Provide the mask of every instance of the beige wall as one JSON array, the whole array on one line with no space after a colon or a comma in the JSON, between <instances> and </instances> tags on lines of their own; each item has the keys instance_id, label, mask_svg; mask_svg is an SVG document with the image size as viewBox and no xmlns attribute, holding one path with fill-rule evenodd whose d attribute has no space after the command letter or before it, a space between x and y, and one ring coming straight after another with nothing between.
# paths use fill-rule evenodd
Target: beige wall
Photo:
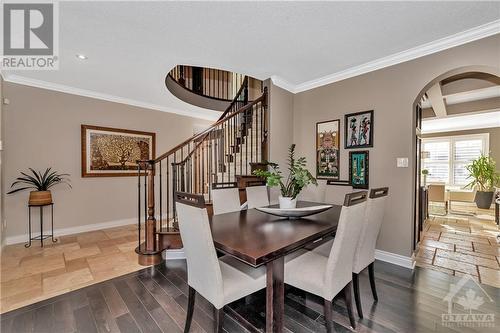
<instances>
[{"instance_id":1,"label":"beige wall","mask_svg":"<svg viewBox=\"0 0 500 333\"><path fill-rule=\"evenodd\" d=\"M4 230L4 193L4 172L3 167L4 169L3 158L3 146L0 150L0 249L4 247L5 237L6 234ZM3 90L4 84L3 77L0 76L0 142L4 142L3 133L4 135L3 126Z\"/></svg>"},{"instance_id":2,"label":"beige wall","mask_svg":"<svg viewBox=\"0 0 500 333\"><path fill-rule=\"evenodd\" d=\"M343 140L344 114L374 109L374 147L370 149L370 186L390 186L390 193L385 220L377 244L378 249L410 257L412 250L413 203L413 166L415 162L413 145L414 139L413 104L417 96L427 83L443 73L463 66L482 65L500 70L500 35L498 35L404 63L331 84L294 95L293 102L293 141L297 144L299 153L306 155L310 168L314 170L315 128L316 122L334 119L341 119L341 147L345 144ZM348 150L341 148L341 177L348 180ZM410 168L396 168L396 157L408 157Z\"/></svg>"},{"instance_id":3,"label":"beige wall","mask_svg":"<svg viewBox=\"0 0 500 333\"><path fill-rule=\"evenodd\" d=\"M286 163L288 153L288 149L293 142L293 94L283 89L272 84L271 80L266 80L263 85L268 88L269 94L269 115L270 119L269 130L269 161L270 161L283 165Z\"/></svg>"},{"instance_id":4,"label":"beige wall","mask_svg":"<svg viewBox=\"0 0 500 333\"><path fill-rule=\"evenodd\" d=\"M4 163L5 181L9 185L18 174L29 167L40 169L51 167L58 171L71 174L72 189L59 185L52 190L55 203L55 228L59 229L126 219L134 219L137 215L137 179L133 177L81 178L80 124L85 124L156 132L157 155L166 151L193 134L193 126L198 125L206 126L208 122L203 120L84 97L8 83L4 84L4 96L10 99L10 105L4 105L5 140L4 145ZM27 207L28 191L6 196L5 202L7 225L7 236L25 235L27 228Z\"/></svg>"},{"instance_id":5,"label":"beige wall","mask_svg":"<svg viewBox=\"0 0 500 333\"><path fill-rule=\"evenodd\" d=\"M423 138L443 137L450 136L466 135L488 133L489 135L489 154L496 162L497 170L500 170L500 127L493 128L488 128L482 129L468 130L445 132L426 134L422 135Z\"/></svg>"}]
</instances>

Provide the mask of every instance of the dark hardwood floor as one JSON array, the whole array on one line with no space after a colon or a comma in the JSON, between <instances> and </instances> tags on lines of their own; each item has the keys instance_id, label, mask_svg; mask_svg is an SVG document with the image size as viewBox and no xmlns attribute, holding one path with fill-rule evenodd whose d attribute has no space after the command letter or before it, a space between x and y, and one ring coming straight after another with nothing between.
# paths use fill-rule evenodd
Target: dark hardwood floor
<instances>
[{"instance_id":1,"label":"dark hardwood floor","mask_svg":"<svg viewBox=\"0 0 500 333\"><path fill-rule=\"evenodd\" d=\"M186 314L188 287L186 283L186 261L178 260L146 269L18 309L1 315L1 333L44 332L164 332L173 333L183 331ZM479 286L469 280L461 294L470 289L474 292L475 306L483 301L477 310L471 310L472 314L483 313L495 315L494 327L443 327L442 314L447 314L448 306L443 299L449 292L450 284L458 282L459 278L442 273L417 267L414 271L378 261L374 264L379 302L373 303L367 272L361 273L359 279L364 319L356 318L358 322L356 332L497 332L500 325L500 290L486 285ZM325 332L322 299L296 289L286 287L285 332ZM224 330L229 333L248 332L235 319L238 315L256 327L263 328L265 323L265 294L260 292L230 305L237 315L227 310L224 321ZM191 332L213 332L213 307L198 294ZM347 314L342 298L334 301L334 327L337 332L350 332ZM459 303L458 294L453 304L453 313L470 313ZM492 303L484 293L481 288L491 297Z\"/></svg>"}]
</instances>

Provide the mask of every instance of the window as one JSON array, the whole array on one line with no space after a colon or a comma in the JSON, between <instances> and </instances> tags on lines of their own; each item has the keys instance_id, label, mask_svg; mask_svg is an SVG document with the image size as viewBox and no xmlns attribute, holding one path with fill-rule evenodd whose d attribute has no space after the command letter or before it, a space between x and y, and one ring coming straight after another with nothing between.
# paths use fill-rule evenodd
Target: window
<instances>
[{"instance_id":1,"label":"window","mask_svg":"<svg viewBox=\"0 0 500 333\"><path fill-rule=\"evenodd\" d=\"M442 182L452 186L464 186L470 181L466 178L470 176L465 167L482 154L488 155L489 143L489 134L485 134L469 135L444 137L428 138L422 140L422 151L429 152L428 157L422 159L422 168L430 171L427 177L427 182Z\"/></svg>"}]
</instances>

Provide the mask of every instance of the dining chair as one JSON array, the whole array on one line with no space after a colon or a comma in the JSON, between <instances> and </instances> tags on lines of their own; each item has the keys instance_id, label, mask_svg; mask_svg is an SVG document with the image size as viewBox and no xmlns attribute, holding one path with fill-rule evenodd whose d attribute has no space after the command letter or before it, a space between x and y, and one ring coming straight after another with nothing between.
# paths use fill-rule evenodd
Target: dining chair
<instances>
[{"instance_id":1,"label":"dining chair","mask_svg":"<svg viewBox=\"0 0 500 333\"><path fill-rule=\"evenodd\" d=\"M280 188L278 187L270 187L269 190L269 197L270 205L275 205L279 204L279 196L281 195Z\"/></svg>"},{"instance_id":2,"label":"dining chair","mask_svg":"<svg viewBox=\"0 0 500 333\"><path fill-rule=\"evenodd\" d=\"M252 186L246 187L247 205L248 209L259 207L269 206L269 200L267 187L266 185L263 185L259 186Z\"/></svg>"},{"instance_id":3,"label":"dining chair","mask_svg":"<svg viewBox=\"0 0 500 333\"><path fill-rule=\"evenodd\" d=\"M355 251L353 268L352 272L354 293L356 306L359 317L363 318L362 306L361 305L359 287L359 273L368 267L370 284L374 300L378 301L375 283L374 272L375 250L377 238L383 221L387 196L389 191L389 187L382 187L376 188L370 190L369 197L367 201L365 217L363 225L360 234L359 240Z\"/></svg>"},{"instance_id":4,"label":"dining chair","mask_svg":"<svg viewBox=\"0 0 500 333\"><path fill-rule=\"evenodd\" d=\"M232 302L265 288L266 284L266 272L264 267L258 268L253 268L229 256L217 257L216 250L214 245L208 216L203 196L188 193L176 192L175 197L179 228L187 263L189 292L187 314L184 333L189 332L192 320L195 303L196 293L198 293L210 302L215 308L215 321L214 332L222 332L224 312L223 307Z\"/></svg>"},{"instance_id":5,"label":"dining chair","mask_svg":"<svg viewBox=\"0 0 500 333\"><path fill-rule=\"evenodd\" d=\"M324 310L327 332L333 332L332 309L332 299L342 291L345 300L351 326L355 329L356 325L352 309L352 272L355 249L357 245L360 231L364 222L367 194L366 190L347 194L341 211L334 241L328 258L313 251L300 250L299 254L293 254L287 258L285 265L285 283L324 298Z\"/></svg>"},{"instance_id":6,"label":"dining chair","mask_svg":"<svg viewBox=\"0 0 500 333\"><path fill-rule=\"evenodd\" d=\"M241 207L239 195L239 190L236 182L227 182L223 183L213 183L212 188L211 195L213 207L213 214L217 215L241 210Z\"/></svg>"},{"instance_id":7,"label":"dining chair","mask_svg":"<svg viewBox=\"0 0 500 333\"><path fill-rule=\"evenodd\" d=\"M300 193L298 197L298 200L302 201L306 201L322 203L325 202L325 192L326 184L327 186L326 180L319 180L317 181L318 185L312 184L307 185Z\"/></svg>"},{"instance_id":8,"label":"dining chair","mask_svg":"<svg viewBox=\"0 0 500 333\"><path fill-rule=\"evenodd\" d=\"M328 180L327 183L325 193L325 203L338 205L342 205L344 202L346 194L354 192L354 190L351 185L348 181L344 181ZM327 257L329 256L333 243L333 239L327 241L322 243L318 243L319 245L314 244L312 251L323 255Z\"/></svg>"}]
</instances>

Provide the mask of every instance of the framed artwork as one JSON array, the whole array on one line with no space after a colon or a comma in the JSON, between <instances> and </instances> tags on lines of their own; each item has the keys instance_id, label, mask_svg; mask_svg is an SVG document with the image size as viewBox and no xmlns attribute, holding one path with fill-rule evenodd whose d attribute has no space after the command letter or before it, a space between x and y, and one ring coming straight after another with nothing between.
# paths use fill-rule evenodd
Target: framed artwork
<instances>
[{"instance_id":1,"label":"framed artwork","mask_svg":"<svg viewBox=\"0 0 500 333\"><path fill-rule=\"evenodd\" d=\"M364 189L369 189L369 151L350 151L349 154L349 172L350 176L349 181L353 188Z\"/></svg>"},{"instance_id":2,"label":"framed artwork","mask_svg":"<svg viewBox=\"0 0 500 333\"><path fill-rule=\"evenodd\" d=\"M330 121L318 122L316 125L316 177L319 179L329 179L338 180L340 176L339 168L340 138L340 120L332 120Z\"/></svg>"},{"instance_id":3,"label":"framed artwork","mask_svg":"<svg viewBox=\"0 0 500 333\"><path fill-rule=\"evenodd\" d=\"M85 125L81 125L81 139L82 177L103 177L126 176L137 176L137 160L149 160L155 158L155 133L138 131Z\"/></svg>"},{"instance_id":4,"label":"framed artwork","mask_svg":"<svg viewBox=\"0 0 500 333\"><path fill-rule=\"evenodd\" d=\"M373 147L373 110L368 110L370 111L366 111L355 113L345 115L344 132L344 137L345 149L358 148L362 148Z\"/></svg>"}]
</instances>

